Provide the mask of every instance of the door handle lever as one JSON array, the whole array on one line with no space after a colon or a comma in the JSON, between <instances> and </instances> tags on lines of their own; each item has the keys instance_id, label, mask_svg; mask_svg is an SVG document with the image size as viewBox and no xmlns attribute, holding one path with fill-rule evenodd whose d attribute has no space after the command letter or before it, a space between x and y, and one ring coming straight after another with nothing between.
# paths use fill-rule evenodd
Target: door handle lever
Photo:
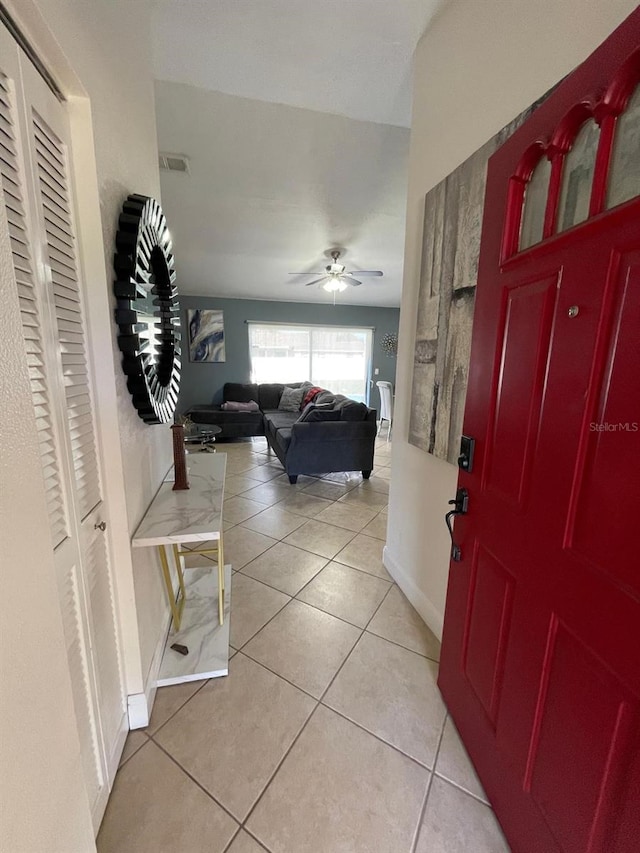
<instances>
[{"instance_id":1,"label":"door handle lever","mask_svg":"<svg viewBox=\"0 0 640 853\"><path fill-rule=\"evenodd\" d=\"M461 560L461 551L459 546L455 543L453 532L452 519L457 515L462 515L468 512L469 497L468 492L465 488L458 488L455 499L448 501L448 505L453 505L453 509L446 513L445 520L450 536L452 545L451 550L451 556L452 560L457 562Z\"/></svg>"}]
</instances>

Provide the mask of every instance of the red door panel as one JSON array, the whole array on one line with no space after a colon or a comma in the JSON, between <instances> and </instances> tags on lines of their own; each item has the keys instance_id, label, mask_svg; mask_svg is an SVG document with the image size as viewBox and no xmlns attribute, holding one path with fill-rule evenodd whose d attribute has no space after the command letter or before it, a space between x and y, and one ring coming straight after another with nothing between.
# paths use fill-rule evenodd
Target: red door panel
<instances>
[{"instance_id":1,"label":"red door panel","mask_svg":"<svg viewBox=\"0 0 640 853\"><path fill-rule=\"evenodd\" d=\"M559 276L555 274L505 290L506 308L504 330L501 334L501 362L492 438L487 450L491 459L488 487L502 496L512 507L521 506L529 479L538 426Z\"/></svg>"},{"instance_id":2,"label":"red door panel","mask_svg":"<svg viewBox=\"0 0 640 853\"><path fill-rule=\"evenodd\" d=\"M510 628L515 579L506 568L484 548L478 548L474 562L468 618L469 624L464 654L465 661L464 670L467 678L490 721L494 724L500 696L506 649Z\"/></svg>"},{"instance_id":3,"label":"red door panel","mask_svg":"<svg viewBox=\"0 0 640 853\"><path fill-rule=\"evenodd\" d=\"M607 211L607 183L618 120L640 80L640 14L638 10L554 93L490 160L488 175L464 432L476 439L474 470L460 473L459 484L469 492L469 512L455 521L461 561L451 563L439 684L514 852L519 853L634 853L640 851L640 546L638 541L640 510L640 196ZM574 172L568 192L582 192L579 183L588 171L591 193L586 221L556 234L565 157L585 120L601 127L594 169ZM518 252L518 228L528 178L541 155L550 158L552 171L543 238L538 244Z\"/></svg>"},{"instance_id":4,"label":"red door panel","mask_svg":"<svg viewBox=\"0 0 640 853\"><path fill-rule=\"evenodd\" d=\"M612 265L615 311L606 339L606 359L603 371L603 389L597 402L594 418L587 437L585 459L576 484L576 507L568 522L567 545L572 551L640 596L640 579L637 538L628 535L637 523L640 497L640 482L636 483L639 490L636 500L625 502L620 500L619 484L628 474L629 433L640 431L640 367L638 363L640 344L640 302L636 296L640 291L640 252L636 251L614 257ZM630 401L636 400L635 421L629 419ZM615 548L619 557L614 563L608 557ZM628 369L635 364L636 370Z\"/></svg>"},{"instance_id":5,"label":"red door panel","mask_svg":"<svg viewBox=\"0 0 640 853\"><path fill-rule=\"evenodd\" d=\"M626 776L622 758L633 748L634 702L629 702L619 681L581 640L576 637L553 615L550 626L548 646L542 673L537 711L532 735L525 786L563 849L591 850L596 836L610 838L612 809L615 805L615 794ZM594 740L593 731L600 734Z\"/></svg>"}]
</instances>

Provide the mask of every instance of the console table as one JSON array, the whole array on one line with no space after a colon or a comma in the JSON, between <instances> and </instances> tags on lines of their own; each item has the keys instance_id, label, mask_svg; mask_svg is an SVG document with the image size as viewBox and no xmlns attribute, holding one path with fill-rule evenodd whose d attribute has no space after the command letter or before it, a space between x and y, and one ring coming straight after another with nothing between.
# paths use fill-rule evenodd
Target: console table
<instances>
[{"instance_id":1,"label":"console table","mask_svg":"<svg viewBox=\"0 0 640 853\"><path fill-rule=\"evenodd\" d=\"M157 683L161 686L228 674L229 622L231 567L224 564L222 517L226 463L226 453L190 454L187 458L190 489L173 491L172 470L162 484L132 539L132 547L157 547L172 616L172 620ZM186 555L209 557L215 555L216 561L204 558L199 568L185 568L184 561ZM187 647L188 653L184 655L172 649L172 645ZM171 563L177 579L177 590L173 585ZM206 543L211 543L213 547L200 547ZM186 544L190 550L182 550Z\"/></svg>"}]
</instances>

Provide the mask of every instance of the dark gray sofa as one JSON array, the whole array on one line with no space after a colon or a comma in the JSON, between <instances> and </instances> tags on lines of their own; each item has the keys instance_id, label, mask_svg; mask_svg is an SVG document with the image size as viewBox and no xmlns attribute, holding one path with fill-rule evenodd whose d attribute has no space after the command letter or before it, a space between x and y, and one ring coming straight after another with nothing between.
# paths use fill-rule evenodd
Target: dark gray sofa
<instances>
[{"instance_id":1,"label":"dark gray sofa","mask_svg":"<svg viewBox=\"0 0 640 853\"><path fill-rule=\"evenodd\" d=\"M213 424L220 427L222 431L218 438L227 439L264 435L263 411L253 412L233 412L225 411L218 405L197 405L192 407L184 413L195 423L202 424ZM260 403L259 385L255 384L226 383L223 388L223 401L245 402L256 401L262 410Z\"/></svg>"},{"instance_id":2,"label":"dark gray sofa","mask_svg":"<svg viewBox=\"0 0 640 853\"><path fill-rule=\"evenodd\" d=\"M224 401L247 402L254 399L259 404L260 412L230 412L214 406L194 406L186 414L196 423L213 423L222 428L221 438L245 437L265 434L270 447L283 465L291 483L295 483L299 474L318 474L359 470L367 479L373 469L374 446L376 433L376 411L341 395L334 395L324 392L325 411L330 408L334 419L317 422L299 422L300 413L278 410L284 384L249 384L227 383L222 391ZM288 387L299 387L304 383L290 383Z\"/></svg>"}]
</instances>

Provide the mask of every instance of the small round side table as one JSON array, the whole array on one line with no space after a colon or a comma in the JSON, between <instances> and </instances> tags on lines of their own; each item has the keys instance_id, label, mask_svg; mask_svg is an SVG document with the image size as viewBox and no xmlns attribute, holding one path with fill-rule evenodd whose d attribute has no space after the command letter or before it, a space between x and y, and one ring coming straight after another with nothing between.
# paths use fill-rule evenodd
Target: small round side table
<instances>
[{"instance_id":1,"label":"small round side table","mask_svg":"<svg viewBox=\"0 0 640 853\"><path fill-rule=\"evenodd\" d=\"M199 426L197 431L191 435L185 436L185 445L188 453L199 452L215 452L214 444L216 439L216 436L222 432L221 427L213 424Z\"/></svg>"}]
</instances>

